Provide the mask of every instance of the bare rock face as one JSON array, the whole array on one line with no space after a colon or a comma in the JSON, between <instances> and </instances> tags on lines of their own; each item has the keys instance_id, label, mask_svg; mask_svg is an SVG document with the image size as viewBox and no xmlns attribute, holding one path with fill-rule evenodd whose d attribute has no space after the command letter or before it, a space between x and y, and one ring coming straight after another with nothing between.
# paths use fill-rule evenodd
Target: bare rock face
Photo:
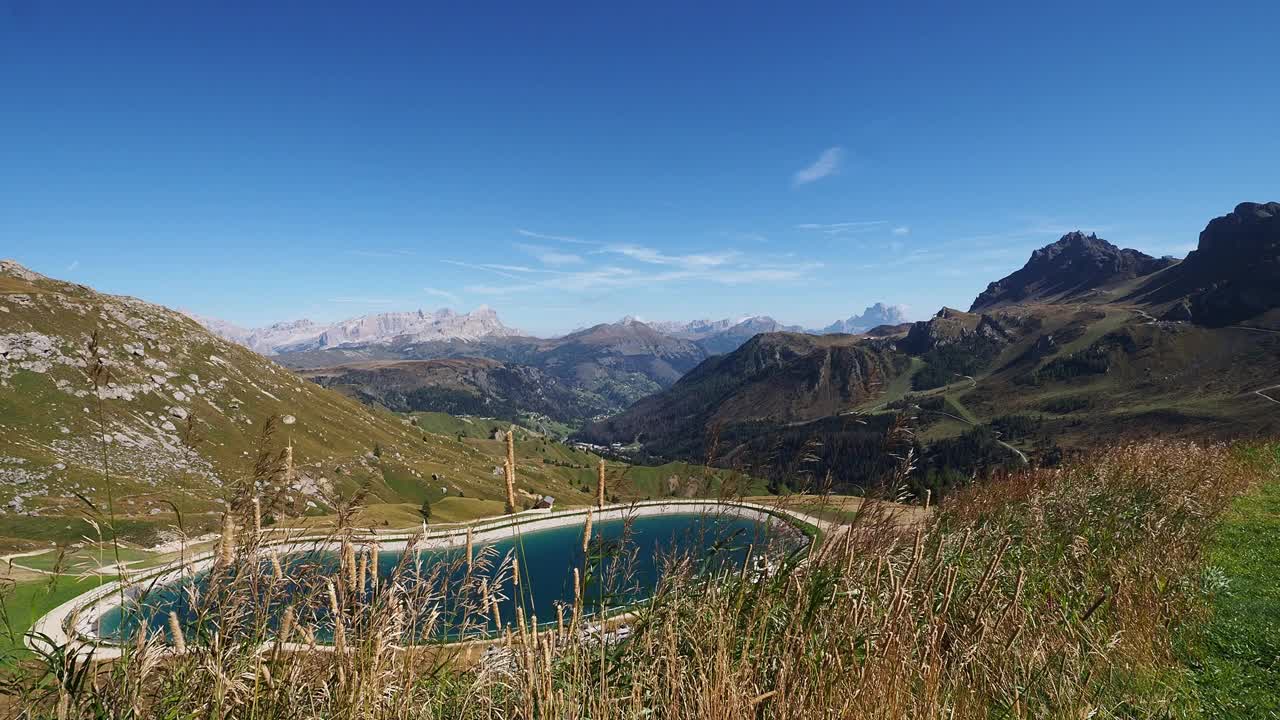
<instances>
[{"instance_id":1,"label":"bare rock face","mask_svg":"<svg viewBox=\"0 0 1280 720\"><path fill-rule=\"evenodd\" d=\"M46 279L45 277L26 268L15 261L10 259L0 260L0 275L6 275L30 282L34 282Z\"/></svg>"},{"instance_id":2,"label":"bare rock face","mask_svg":"<svg viewBox=\"0 0 1280 720\"><path fill-rule=\"evenodd\" d=\"M1141 299L1153 303L1176 302L1170 311L1179 319L1190 319L1199 324L1210 326L1221 326L1239 322L1280 307L1280 202L1258 203L1240 203L1231 213L1210 221L1199 237L1199 246L1181 264L1139 291Z\"/></svg>"},{"instance_id":3,"label":"bare rock face","mask_svg":"<svg viewBox=\"0 0 1280 720\"><path fill-rule=\"evenodd\" d=\"M1144 276L1173 265L1176 261L1169 258L1156 258L1132 249L1122 249L1092 234L1076 231L1067 234L1057 241L1034 252L1023 268L1000 280L992 283L975 300L971 307L972 312L1013 304L1076 298L1109 284Z\"/></svg>"}]
</instances>

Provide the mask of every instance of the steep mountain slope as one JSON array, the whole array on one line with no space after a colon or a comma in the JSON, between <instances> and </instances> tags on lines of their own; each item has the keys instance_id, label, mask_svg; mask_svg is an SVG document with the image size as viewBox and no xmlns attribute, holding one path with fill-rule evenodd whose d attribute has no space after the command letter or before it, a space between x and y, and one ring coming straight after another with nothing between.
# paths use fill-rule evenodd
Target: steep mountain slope
<instances>
[{"instance_id":1,"label":"steep mountain slope","mask_svg":"<svg viewBox=\"0 0 1280 720\"><path fill-rule=\"evenodd\" d=\"M607 383L624 376L640 376L660 387L668 387L686 372L704 359L706 354L694 343L667 336L640 322L629 321L619 323L598 325L545 343L539 348L535 364L562 377L571 375L590 388L599 383ZM625 387L605 394L621 398L633 395L633 391ZM638 395L626 402L634 401Z\"/></svg>"},{"instance_id":2,"label":"steep mountain slope","mask_svg":"<svg viewBox=\"0 0 1280 720\"><path fill-rule=\"evenodd\" d=\"M881 387L906 369L905 357L884 345L847 336L814 336L790 333L773 333L756 336L734 352L708 359L666 391L639 401L625 412L588 426L581 436L595 442L641 442L649 452L660 456L700 459L710 456L721 464L741 463L754 467L761 465L759 456L743 457L739 447L783 429L839 415L874 397Z\"/></svg>"},{"instance_id":3,"label":"steep mountain slope","mask_svg":"<svg viewBox=\"0 0 1280 720\"><path fill-rule=\"evenodd\" d=\"M606 412L609 408L591 396L573 391L556 378L534 367L500 362L482 358L451 358L421 361L376 361L300 371L300 376L326 387L342 391L362 401L400 412L423 411L443 412L456 415L474 415L512 420L524 414L540 414L561 422L574 422Z\"/></svg>"},{"instance_id":4,"label":"steep mountain slope","mask_svg":"<svg viewBox=\"0 0 1280 720\"><path fill-rule=\"evenodd\" d=\"M297 468L293 484L278 511L287 514L325 510L334 494L348 495L361 485L368 487L371 502L403 502L429 485L446 486L471 498L499 498L503 489L493 475L494 457L470 444L417 430L405 421L308 382L259 355L215 336L182 314L132 298L99 294L86 287L49 279L7 261L0 264L0 536L37 537L65 532L73 537L90 531L79 518L87 507L76 492L104 507L107 487L102 471L103 451L108 457L116 510L138 532L173 522L171 502L183 511L187 522L198 526L235 484L249 478L264 426L271 415L282 418L270 448L277 451L291 441ZM96 360L90 344L97 334L97 355L109 373L96 389L87 372Z\"/></svg>"},{"instance_id":5,"label":"steep mountain slope","mask_svg":"<svg viewBox=\"0 0 1280 720\"><path fill-rule=\"evenodd\" d=\"M1175 264L1173 259L1152 257L1132 249L1121 249L1095 235L1076 231L1064 235L1060 240L1034 252L1024 267L1003 279L992 283L975 300L970 310L975 312L1013 304L1076 299L1107 286L1150 274Z\"/></svg>"},{"instance_id":6,"label":"steep mountain slope","mask_svg":"<svg viewBox=\"0 0 1280 720\"><path fill-rule=\"evenodd\" d=\"M1209 326L1223 326L1257 317L1280 306L1280 202L1262 203L1241 203L1230 214L1213 219L1200 234L1198 246L1181 264L1153 278L1135 292L1133 298L1141 302L1162 306L1157 313L1174 320L1189 320Z\"/></svg>"},{"instance_id":7,"label":"steep mountain slope","mask_svg":"<svg viewBox=\"0 0 1280 720\"><path fill-rule=\"evenodd\" d=\"M423 311L382 313L325 324L302 320L274 324L265 328L245 329L223 321L193 316L215 334L266 355L350 346L372 346L454 340L469 341L484 338L517 336L518 332L502 324L494 310L483 306L470 313L459 314L447 308L428 313Z\"/></svg>"}]
</instances>

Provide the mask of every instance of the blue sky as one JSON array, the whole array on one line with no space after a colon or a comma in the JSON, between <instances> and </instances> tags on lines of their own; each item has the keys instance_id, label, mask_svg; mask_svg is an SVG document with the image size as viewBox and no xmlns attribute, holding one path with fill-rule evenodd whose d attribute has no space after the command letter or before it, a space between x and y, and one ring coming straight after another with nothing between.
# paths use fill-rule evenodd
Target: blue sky
<instances>
[{"instance_id":1,"label":"blue sky","mask_svg":"<svg viewBox=\"0 0 1280 720\"><path fill-rule=\"evenodd\" d=\"M425 3L70 2L0 1L0 252L45 273L250 325L305 316L325 320L396 309L493 306L509 324L543 334L633 314L652 320L765 313L794 324L823 325L878 301L908 304L916 316L967 303L989 282L1019 267L1032 250L1077 227L1154 254L1186 254L1206 222L1244 200L1280 200L1280 97L1273 88L1280 55L1266 3L857 3L809 4Z\"/></svg>"}]
</instances>

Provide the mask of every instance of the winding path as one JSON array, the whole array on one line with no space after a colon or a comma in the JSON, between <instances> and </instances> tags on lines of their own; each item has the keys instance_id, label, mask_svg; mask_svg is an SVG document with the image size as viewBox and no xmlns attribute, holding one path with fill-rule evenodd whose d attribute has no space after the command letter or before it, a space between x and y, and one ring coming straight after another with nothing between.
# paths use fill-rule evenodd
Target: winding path
<instances>
[{"instance_id":1,"label":"winding path","mask_svg":"<svg viewBox=\"0 0 1280 720\"><path fill-rule=\"evenodd\" d=\"M1268 392L1268 391L1280 389L1280 384L1259 389L1254 391L1255 394L1273 403L1280 404L1280 400L1276 399L1264 393Z\"/></svg>"},{"instance_id":2,"label":"winding path","mask_svg":"<svg viewBox=\"0 0 1280 720\"><path fill-rule=\"evenodd\" d=\"M1025 465L1029 465L1029 460L1025 454L1015 447L997 437L996 442L1016 454ZM928 412L945 416L968 424L974 427L974 423L966 419L946 412L920 409L923 412Z\"/></svg>"}]
</instances>

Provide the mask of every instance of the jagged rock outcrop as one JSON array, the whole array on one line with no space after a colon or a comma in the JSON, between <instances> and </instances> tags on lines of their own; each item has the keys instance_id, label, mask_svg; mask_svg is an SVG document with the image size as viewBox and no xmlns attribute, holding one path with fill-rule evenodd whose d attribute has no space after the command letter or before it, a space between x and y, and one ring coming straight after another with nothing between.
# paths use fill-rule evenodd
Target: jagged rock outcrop
<instances>
[{"instance_id":1,"label":"jagged rock outcrop","mask_svg":"<svg viewBox=\"0 0 1280 720\"><path fill-rule=\"evenodd\" d=\"M1153 304L1174 303L1165 312L1166 319L1189 319L1202 325L1220 326L1239 322L1280 307L1280 203L1240 203L1230 214L1213 219L1200 234L1198 247L1181 264L1151 281L1135 294L1135 299Z\"/></svg>"},{"instance_id":2,"label":"jagged rock outcrop","mask_svg":"<svg viewBox=\"0 0 1280 720\"><path fill-rule=\"evenodd\" d=\"M971 312L1026 302L1045 302L1074 299L1111 284L1145 276L1175 264L1176 260L1169 258L1156 258L1132 249L1122 249L1092 234L1076 231L1067 234L1057 241L1033 252L1027 263L1018 271L989 285L972 303Z\"/></svg>"},{"instance_id":3,"label":"jagged rock outcrop","mask_svg":"<svg viewBox=\"0 0 1280 720\"><path fill-rule=\"evenodd\" d=\"M921 355L937 348L960 343L972 338L981 338L1002 344L1010 342L1014 334L1006 326L1007 321L988 314L970 313L944 307L930 320L913 323L905 338L900 342L900 347L911 354Z\"/></svg>"}]
</instances>

